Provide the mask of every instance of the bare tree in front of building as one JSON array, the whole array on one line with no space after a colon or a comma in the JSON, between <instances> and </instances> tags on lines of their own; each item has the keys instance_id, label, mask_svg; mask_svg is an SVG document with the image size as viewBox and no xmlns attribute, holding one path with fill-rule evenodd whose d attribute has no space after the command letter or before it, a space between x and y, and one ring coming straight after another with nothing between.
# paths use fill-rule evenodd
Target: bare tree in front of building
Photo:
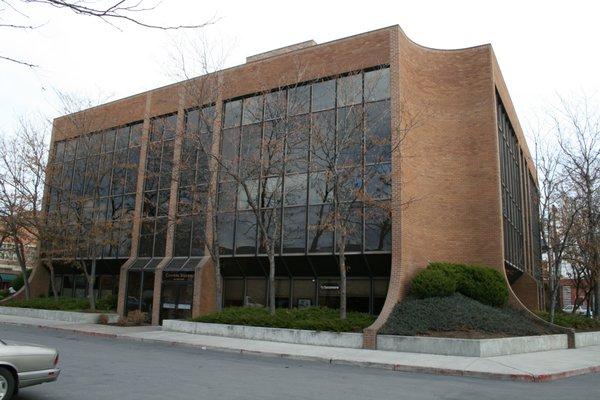
<instances>
[{"instance_id":1,"label":"bare tree in front of building","mask_svg":"<svg viewBox=\"0 0 600 400\"><path fill-rule=\"evenodd\" d=\"M596 318L600 318L598 314L600 310L600 115L597 110L597 104L591 98L585 97L569 101L563 98L560 99L560 105L553 117L554 125L562 155L560 163L565 174L565 182L569 195L579 211L577 217L574 222L576 235L576 244L578 249L580 265L585 266L595 294L594 310Z\"/></svg>"},{"instance_id":2,"label":"bare tree in front of building","mask_svg":"<svg viewBox=\"0 0 600 400\"><path fill-rule=\"evenodd\" d=\"M39 123L26 119L21 119L19 128L13 135L2 136L0 140L0 235L14 244L21 272L24 278L24 289L26 298L30 298L30 289L27 277L27 269L28 255L27 246L38 242L40 237L46 230L42 210L42 202L46 173L46 162L48 150L48 144L46 132ZM35 256L33 262L38 261Z\"/></svg>"}]
</instances>

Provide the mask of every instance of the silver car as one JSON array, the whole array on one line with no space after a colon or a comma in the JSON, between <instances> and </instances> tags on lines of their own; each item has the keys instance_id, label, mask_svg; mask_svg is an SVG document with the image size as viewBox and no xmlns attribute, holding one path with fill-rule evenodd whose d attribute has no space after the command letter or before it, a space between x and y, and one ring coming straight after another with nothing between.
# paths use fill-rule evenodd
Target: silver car
<instances>
[{"instance_id":1,"label":"silver car","mask_svg":"<svg viewBox=\"0 0 600 400\"><path fill-rule=\"evenodd\" d=\"M61 370L57 367L59 358L58 352L53 349L34 345L10 344L0 340L0 400L8 400L22 388L47 382L56 381Z\"/></svg>"}]
</instances>

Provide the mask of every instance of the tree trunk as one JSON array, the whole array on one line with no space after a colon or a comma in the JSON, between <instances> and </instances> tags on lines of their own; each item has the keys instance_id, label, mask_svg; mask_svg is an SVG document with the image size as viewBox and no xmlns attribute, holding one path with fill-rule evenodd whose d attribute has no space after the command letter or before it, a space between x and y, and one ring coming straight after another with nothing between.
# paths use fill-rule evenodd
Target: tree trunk
<instances>
[{"instance_id":1,"label":"tree trunk","mask_svg":"<svg viewBox=\"0 0 600 400\"><path fill-rule=\"evenodd\" d=\"M213 261L215 272L215 285L216 307L217 311L221 311L223 303L222 294L223 289L222 288L221 270L220 265L220 260L217 252L215 257L213 257Z\"/></svg>"},{"instance_id":2,"label":"tree trunk","mask_svg":"<svg viewBox=\"0 0 600 400\"><path fill-rule=\"evenodd\" d=\"M593 298L594 310L594 318L599 319L600 319L600 275L599 273L599 278L596 282ZM593 305L589 304L588 309Z\"/></svg>"},{"instance_id":3,"label":"tree trunk","mask_svg":"<svg viewBox=\"0 0 600 400\"><path fill-rule=\"evenodd\" d=\"M90 311L96 311L96 302L94 292L94 288L96 272L96 258L92 259L90 275L89 273L88 278L88 296L90 308Z\"/></svg>"},{"instance_id":4,"label":"tree trunk","mask_svg":"<svg viewBox=\"0 0 600 400\"><path fill-rule=\"evenodd\" d=\"M269 294L269 309L271 315L275 315L275 258L273 249L270 249L268 257L269 259L269 288L268 286ZM270 243L268 247L271 247Z\"/></svg>"},{"instance_id":5,"label":"tree trunk","mask_svg":"<svg viewBox=\"0 0 600 400\"><path fill-rule=\"evenodd\" d=\"M30 299L30 289L26 265L26 261L23 246L19 240L15 240L15 249L17 257L20 267L23 278L23 282L25 294L25 299Z\"/></svg>"},{"instance_id":6,"label":"tree trunk","mask_svg":"<svg viewBox=\"0 0 600 400\"><path fill-rule=\"evenodd\" d=\"M347 290L346 271L345 248L345 240L341 239L340 242L339 257L340 281L340 305L339 309L340 315L340 319L345 320L347 317Z\"/></svg>"},{"instance_id":7,"label":"tree trunk","mask_svg":"<svg viewBox=\"0 0 600 400\"><path fill-rule=\"evenodd\" d=\"M55 278L55 274L54 267L49 263L48 262L47 266L50 272L50 274L51 288L54 300L58 300L58 294L56 289Z\"/></svg>"}]
</instances>

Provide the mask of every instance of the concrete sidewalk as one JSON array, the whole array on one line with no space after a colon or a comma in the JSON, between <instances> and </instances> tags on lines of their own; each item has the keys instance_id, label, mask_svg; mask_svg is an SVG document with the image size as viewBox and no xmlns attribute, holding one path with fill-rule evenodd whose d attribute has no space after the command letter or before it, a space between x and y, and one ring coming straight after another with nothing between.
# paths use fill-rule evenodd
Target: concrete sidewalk
<instances>
[{"instance_id":1,"label":"concrete sidewalk","mask_svg":"<svg viewBox=\"0 0 600 400\"><path fill-rule=\"evenodd\" d=\"M40 327L97 336L111 337L118 339L194 347L205 349L235 352L325 362L333 364L344 364L387 369L398 371L487 378L539 382L555 380L588 373L600 372L600 345L577 349L561 350L482 358L449 356L317 346L292 344L163 331L158 327L121 327L101 325L68 323L31 318L0 315L0 324L5 323Z\"/></svg>"}]
</instances>

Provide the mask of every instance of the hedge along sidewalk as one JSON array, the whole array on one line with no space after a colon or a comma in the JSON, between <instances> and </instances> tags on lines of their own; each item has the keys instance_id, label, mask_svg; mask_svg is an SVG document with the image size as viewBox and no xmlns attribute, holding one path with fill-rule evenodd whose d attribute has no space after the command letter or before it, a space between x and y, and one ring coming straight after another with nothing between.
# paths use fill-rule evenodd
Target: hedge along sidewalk
<instances>
[{"instance_id":1,"label":"hedge along sidewalk","mask_svg":"<svg viewBox=\"0 0 600 400\"><path fill-rule=\"evenodd\" d=\"M229 338L174 332L159 331L157 327L133 327L129 328L110 326L69 324L61 326L54 321L50 321L4 316L0 315L0 323L10 323L64 331L95 336L102 336L119 340L129 340L149 343L189 347L201 350L213 350L276 357L376 368L405 372L511 380L534 382L550 381L588 373L600 372L600 345L583 349L560 350L485 358L450 356L437 356L425 354L391 352L387 351L326 347Z\"/></svg>"}]
</instances>

